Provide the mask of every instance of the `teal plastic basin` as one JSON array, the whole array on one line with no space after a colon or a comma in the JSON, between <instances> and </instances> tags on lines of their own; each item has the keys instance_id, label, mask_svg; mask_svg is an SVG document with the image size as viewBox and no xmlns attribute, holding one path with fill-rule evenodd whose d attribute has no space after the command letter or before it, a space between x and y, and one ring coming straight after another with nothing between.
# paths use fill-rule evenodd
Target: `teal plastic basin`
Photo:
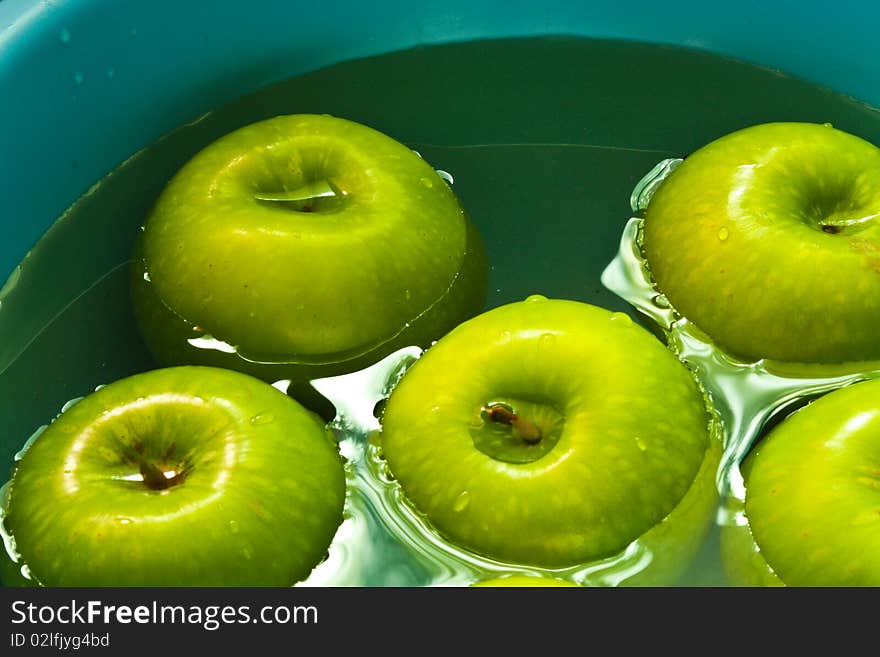
<instances>
[{"instance_id":1,"label":"teal plastic basin","mask_svg":"<svg viewBox=\"0 0 880 657\"><path fill-rule=\"evenodd\" d=\"M545 0L539 3L461 0L416 3L400 0L382 2L265 0L248 3L220 0L209 3L186 0L3 0L0 4L0 140L0 280L7 275L54 219L92 184L121 161L165 133L224 102L279 80L344 60L427 44L497 37L556 34L632 39L704 49L788 72L880 106L875 64L880 60L880 41L876 38L880 6L855 0L837 2L830 12L827 3L809 1L768 3L755 0L733 3L693 0L664 2L605 0Z\"/></svg>"}]
</instances>

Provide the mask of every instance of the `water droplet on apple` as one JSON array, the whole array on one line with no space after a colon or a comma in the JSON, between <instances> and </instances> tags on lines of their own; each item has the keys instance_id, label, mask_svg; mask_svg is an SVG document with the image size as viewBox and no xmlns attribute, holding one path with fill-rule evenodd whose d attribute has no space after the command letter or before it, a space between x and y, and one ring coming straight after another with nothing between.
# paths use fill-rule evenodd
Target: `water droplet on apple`
<instances>
[{"instance_id":1,"label":"water droplet on apple","mask_svg":"<svg viewBox=\"0 0 880 657\"><path fill-rule=\"evenodd\" d=\"M636 436L635 438L635 442L640 451L645 451L647 450L647 446L640 436Z\"/></svg>"},{"instance_id":2,"label":"water droplet on apple","mask_svg":"<svg viewBox=\"0 0 880 657\"><path fill-rule=\"evenodd\" d=\"M421 177L420 181L425 187L429 188L429 189L433 187L433 183L430 179L426 177Z\"/></svg>"},{"instance_id":3,"label":"water droplet on apple","mask_svg":"<svg viewBox=\"0 0 880 657\"><path fill-rule=\"evenodd\" d=\"M436 405L432 407L431 410L433 413L437 413L441 411L441 407L440 405Z\"/></svg>"},{"instance_id":4,"label":"water droplet on apple","mask_svg":"<svg viewBox=\"0 0 880 657\"><path fill-rule=\"evenodd\" d=\"M134 522L132 518L128 517L120 516L117 519L118 523L124 525L130 524Z\"/></svg>"},{"instance_id":5,"label":"water droplet on apple","mask_svg":"<svg viewBox=\"0 0 880 657\"><path fill-rule=\"evenodd\" d=\"M525 300L528 303L534 303L538 302L547 301L547 297L539 294L535 294L527 297Z\"/></svg>"},{"instance_id":6,"label":"water droplet on apple","mask_svg":"<svg viewBox=\"0 0 880 657\"><path fill-rule=\"evenodd\" d=\"M538 347L541 349L552 349L556 342L557 338L555 334L551 333L545 333L539 336L538 343Z\"/></svg>"},{"instance_id":7,"label":"water droplet on apple","mask_svg":"<svg viewBox=\"0 0 880 657\"><path fill-rule=\"evenodd\" d=\"M143 274L143 280L146 282L151 282L151 279L149 273L145 271Z\"/></svg>"},{"instance_id":8,"label":"water droplet on apple","mask_svg":"<svg viewBox=\"0 0 880 657\"><path fill-rule=\"evenodd\" d=\"M71 38L71 34L69 30L65 27L60 30L59 35L59 41L64 44L70 43Z\"/></svg>"},{"instance_id":9,"label":"water droplet on apple","mask_svg":"<svg viewBox=\"0 0 880 657\"><path fill-rule=\"evenodd\" d=\"M242 551L242 555L245 559L249 560L253 558L253 554L251 549L247 547L244 547Z\"/></svg>"},{"instance_id":10,"label":"water droplet on apple","mask_svg":"<svg viewBox=\"0 0 880 657\"><path fill-rule=\"evenodd\" d=\"M654 305L660 308L667 309L671 307L671 305L668 299L664 294L658 294L653 296L651 300Z\"/></svg>"},{"instance_id":11,"label":"water droplet on apple","mask_svg":"<svg viewBox=\"0 0 880 657\"><path fill-rule=\"evenodd\" d=\"M463 491L459 495L454 502L452 507L454 512L459 513L465 510L468 506L470 502L470 495L468 491Z\"/></svg>"},{"instance_id":12,"label":"water droplet on apple","mask_svg":"<svg viewBox=\"0 0 880 657\"><path fill-rule=\"evenodd\" d=\"M721 241L725 241L727 240L729 236L729 232L728 228L724 227L722 227L718 232L718 239Z\"/></svg>"},{"instance_id":13,"label":"water droplet on apple","mask_svg":"<svg viewBox=\"0 0 880 657\"><path fill-rule=\"evenodd\" d=\"M261 414L258 414L250 418L250 423L254 425L261 425L270 423L274 421L274 415L270 413L265 413Z\"/></svg>"},{"instance_id":14,"label":"water droplet on apple","mask_svg":"<svg viewBox=\"0 0 880 657\"><path fill-rule=\"evenodd\" d=\"M21 564L20 572L23 578L30 581L36 581L30 569L26 564Z\"/></svg>"},{"instance_id":15,"label":"water droplet on apple","mask_svg":"<svg viewBox=\"0 0 880 657\"><path fill-rule=\"evenodd\" d=\"M436 172L440 178L444 180L445 182L451 186L454 184L454 180L453 176L449 173L443 170L438 169Z\"/></svg>"},{"instance_id":16,"label":"water droplet on apple","mask_svg":"<svg viewBox=\"0 0 880 657\"><path fill-rule=\"evenodd\" d=\"M412 295L410 290L406 288L405 293L405 298L408 302L411 299Z\"/></svg>"},{"instance_id":17,"label":"water droplet on apple","mask_svg":"<svg viewBox=\"0 0 880 657\"><path fill-rule=\"evenodd\" d=\"M61 413L65 413L77 403L83 399L83 397L77 397L68 401L62 406Z\"/></svg>"},{"instance_id":18,"label":"water droplet on apple","mask_svg":"<svg viewBox=\"0 0 880 657\"><path fill-rule=\"evenodd\" d=\"M235 534L239 532L239 523L235 520L230 520L228 524L230 532L233 534Z\"/></svg>"},{"instance_id":19,"label":"water droplet on apple","mask_svg":"<svg viewBox=\"0 0 880 657\"><path fill-rule=\"evenodd\" d=\"M48 425L42 425L37 430L32 433L19 451L14 454L14 461L18 461L22 459L24 455L30 447L37 439L48 427Z\"/></svg>"},{"instance_id":20,"label":"water droplet on apple","mask_svg":"<svg viewBox=\"0 0 880 657\"><path fill-rule=\"evenodd\" d=\"M619 312L615 312L610 315L610 320L615 323L625 327L631 326L633 323L631 317L627 313Z\"/></svg>"},{"instance_id":21,"label":"water droplet on apple","mask_svg":"<svg viewBox=\"0 0 880 657\"><path fill-rule=\"evenodd\" d=\"M828 122L821 124L824 126L822 127L833 128L833 124L829 122Z\"/></svg>"}]
</instances>

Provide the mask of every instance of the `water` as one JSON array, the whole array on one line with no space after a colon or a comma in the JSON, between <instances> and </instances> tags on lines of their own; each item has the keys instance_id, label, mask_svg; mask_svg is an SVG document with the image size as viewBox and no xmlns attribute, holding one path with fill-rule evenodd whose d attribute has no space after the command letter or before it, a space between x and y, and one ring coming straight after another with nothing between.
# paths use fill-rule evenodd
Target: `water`
<instances>
[{"instance_id":1,"label":"water","mask_svg":"<svg viewBox=\"0 0 880 657\"><path fill-rule=\"evenodd\" d=\"M240 125L279 114L302 112L330 113L371 125L414 148L435 167L454 175L454 189L486 240L490 263L488 308L536 294L588 301L622 313L633 313L628 303L600 283L601 273L618 251L621 234L633 213L627 201L634 186L658 161L683 156L715 137L747 125L775 119L826 122L880 144L880 115L858 102L770 70L688 50L627 42L555 37L475 42L421 48L341 64L277 84L208 112L129 158L80 198L21 262L0 292L0 414L6 427L0 443L0 462L8 469L28 436L51 419L68 400L90 393L96 386L154 366L135 329L128 299L127 267L138 227L170 175L202 147ZM402 510L382 511L393 499L394 484L385 484L367 424L347 429L341 446L352 460L348 472L353 487L346 518L325 562L312 574L309 583L403 584L464 583L481 567L496 572L504 567L445 552ZM680 583L696 585L725 583L718 564L717 532L710 535ZM619 572L636 567L644 555L629 554ZM594 578L611 584L625 577L617 574ZM728 442L728 463L736 458ZM366 420L366 401L359 417Z\"/></svg>"}]
</instances>

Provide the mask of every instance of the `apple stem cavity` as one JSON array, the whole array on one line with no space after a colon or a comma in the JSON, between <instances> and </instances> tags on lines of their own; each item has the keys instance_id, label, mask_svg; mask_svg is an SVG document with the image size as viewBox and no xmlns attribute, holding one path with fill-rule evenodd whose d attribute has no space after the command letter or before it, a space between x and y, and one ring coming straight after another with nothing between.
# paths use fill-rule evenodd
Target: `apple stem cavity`
<instances>
[{"instance_id":1,"label":"apple stem cavity","mask_svg":"<svg viewBox=\"0 0 880 657\"><path fill-rule=\"evenodd\" d=\"M541 441L542 437L541 429L534 423L524 418L516 413L510 408L502 404L492 404L484 409L486 417L489 421L495 422L511 426L513 430L522 441L528 444L533 445Z\"/></svg>"},{"instance_id":2,"label":"apple stem cavity","mask_svg":"<svg viewBox=\"0 0 880 657\"><path fill-rule=\"evenodd\" d=\"M152 463L143 460L139 462L139 470L145 484L149 489L158 491L167 489L180 482L185 472L174 470L171 476L166 472Z\"/></svg>"},{"instance_id":3,"label":"apple stem cavity","mask_svg":"<svg viewBox=\"0 0 880 657\"><path fill-rule=\"evenodd\" d=\"M283 204L294 211L309 213L331 208L335 206L346 194L329 179L323 179L304 184L296 189L273 192L267 192L259 191L254 194L254 198L258 201L274 204Z\"/></svg>"},{"instance_id":4,"label":"apple stem cavity","mask_svg":"<svg viewBox=\"0 0 880 657\"><path fill-rule=\"evenodd\" d=\"M153 490L162 490L166 489L171 485L171 481L165 475L163 471L153 464L142 460L139 464L140 473L146 486Z\"/></svg>"},{"instance_id":5,"label":"apple stem cavity","mask_svg":"<svg viewBox=\"0 0 880 657\"><path fill-rule=\"evenodd\" d=\"M172 443L163 456L159 458L160 466L153 462L149 457L144 454L145 448L143 442L137 441L130 445L121 445L124 460L138 467L140 479L135 475L122 477L123 480L142 482L144 486L153 491L163 491L181 482L186 475L189 468L185 462L169 467L160 467L172 459L177 445Z\"/></svg>"}]
</instances>

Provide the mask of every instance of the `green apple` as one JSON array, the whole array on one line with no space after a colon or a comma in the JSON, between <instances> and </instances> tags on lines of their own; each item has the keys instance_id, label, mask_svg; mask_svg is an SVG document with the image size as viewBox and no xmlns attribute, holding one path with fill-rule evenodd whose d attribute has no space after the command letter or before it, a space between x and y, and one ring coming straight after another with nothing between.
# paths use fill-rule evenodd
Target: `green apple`
<instances>
[{"instance_id":1,"label":"green apple","mask_svg":"<svg viewBox=\"0 0 880 657\"><path fill-rule=\"evenodd\" d=\"M473 587L508 587L521 588L544 587L577 587L578 585L572 582L555 578L534 576L516 575L511 575L479 581L471 585Z\"/></svg>"},{"instance_id":2,"label":"green apple","mask_svg":"<svg viewBox=\"0 0 880 657\"><path fill-rule=\"evenodd\" d=\"M722 529L722 550L726 572L733 583L741 585L781 584L796 586L880 586L880 379L856 384L834 391L792 414L761 440L743 463L742 473L745 485L744 522Z\"/></svg>"},{"instance_id":3,"label":"green apple","mask_svg":"<svg viewBox=\"0 0 880 657\"><path fill-rule=\"evenodd\" d=\"M217 368L190 366L151 371L114 382L67 408L26 450L16 466L6 499L4 529L14 540L18 569L25 565L35 583L50 586L286 586L304 578L324 556L342 518L345 489L344 469L334 441L316 416L278 390L250 376Z\"/></svg>"},{"instance_id":4,"label":"green apple","mask_svg":"<svg viewBox=\"0 0 880 657\"><path fill-rule=\"evenodd\" d=\"M346 120L324 115L292 115L273 118L240 128L206 147L181 168L161 194L145 224L136 249L132 283L135 314L146 342L160 363L216 365L243 371L267 380L290 379L297 382L359 370L402 346L425 346L461 321L483 309L488 272L481 239L447 183L412 150L374 129Z\"/></svg>"},{"instance_id":5,"label":"green apple","mask_svg":"<svg viewBox=\"0 0 880 657\"><path fill-rule=\"evenodd\" d=\"M496 308L460 325L434 345L404 376L390 396L383 415L382 444L388 467L412 505L446 538L486 557L522 565L558 569L618 555L636 540L648 537L658 570L664 562L669 573L688 559L704 536L717 504L714 476L721 452L704 395L686 367L628 315L577 302L533 296L525 301Z\"/></svg>"},{"instance_id":6,"label":"green apple","mask_svg":"<svg viewBox=\"0 0 880 657\"><path fill-rule=\"evenodd\" d=\"M691 154L660 186L650 201L645 215L643 249L655 283L674 307L728 353L749 360L768 359L787 362L826 364L880 359L880 345L874 329L880 324L880 148L828 125L801 123L773 123L750 127L720 138Z\"/></svg>"}]
</instances>

